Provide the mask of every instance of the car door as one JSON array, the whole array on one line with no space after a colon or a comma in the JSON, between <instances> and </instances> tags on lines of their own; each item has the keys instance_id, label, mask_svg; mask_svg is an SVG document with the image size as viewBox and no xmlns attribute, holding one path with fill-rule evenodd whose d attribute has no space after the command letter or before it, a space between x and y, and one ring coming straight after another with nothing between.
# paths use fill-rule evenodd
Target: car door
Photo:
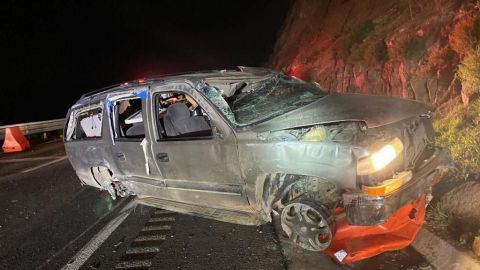
<instances>
[{"instance_id":1,"label":"car door","mask_svg":"<svg viewBox=\"0 0 480 270\"><path fill-rule=\"evenodd\" d=\"M110 97L109 101L111 113L110 117L113 131L113 135L112 154L118 168L126 179L133 178L145 178L149 177L149 172L147 171L145 163L147 158L142 143L145 137L144 119L145 111L145 96L140 93L146 94L147 88L135 90L127 94Z\"/></svg>"},{"instance_id":2,"label":"car door","mask_svg":"<svg viewBox=\"0 0 480 270\"><path fill-rule=\"evenodd\" d=\"M151 145L152 156L155 160L156 167L162 178L162 184L165 190L161 194L166 199L197 205L203 205L216 208L221 208L245 210L251 210L245 192L245 183L242 177L238 159L235 135L232 129L202 95L186 83L173 83L161 86L154 90L150 100L152 104L148 107L152 110L150 124L152 124L153 139ZM160 103L165 96L182 94L197 104L196 112L201 111L202 116L194 116L206 118L209 123L210 133L205 133L172 137L165 135L165 127L161 115L163 110ZM165 117L169 114L168 108Z\"/></svg>"},{"instance_id":3,"label":"car door","mask_svg":"<svg viewBox=\"0 0 480 270\"><path fill-rule=\"evenodd\" d=\"M75 108L68 114L65 134L65 146L66 152L71 163L77 174L83 183L94 187L101 188L104 183L95 178L92 172L94 168L107 166L110 162L110 145L104 142L109 140L108 131L108 124L107 114L104 109L104 103L96 101L90 104Z\"/></svg>"}]
</instances>

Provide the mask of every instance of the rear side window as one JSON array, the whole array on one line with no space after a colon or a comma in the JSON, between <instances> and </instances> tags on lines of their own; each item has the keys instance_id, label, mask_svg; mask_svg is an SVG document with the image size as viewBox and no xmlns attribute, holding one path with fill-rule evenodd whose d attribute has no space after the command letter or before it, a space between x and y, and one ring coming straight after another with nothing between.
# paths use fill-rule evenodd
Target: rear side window
<instances>
[{"instance_id":1,"label":"rear side window","mask_svg":"<svg viewBox=\"0 0 480 270\"><path fill-rule=\"evenodd\" d=\"M67 132L67 141L76 140L80 140L96 138L101 138L102 132L102 122L103 114L102 108L98 107L99 108L95 108L75 113L74 111L73 115L73 119L69 119L71 120L73 125L68 127Z\"/></svg>"}]
</instances>

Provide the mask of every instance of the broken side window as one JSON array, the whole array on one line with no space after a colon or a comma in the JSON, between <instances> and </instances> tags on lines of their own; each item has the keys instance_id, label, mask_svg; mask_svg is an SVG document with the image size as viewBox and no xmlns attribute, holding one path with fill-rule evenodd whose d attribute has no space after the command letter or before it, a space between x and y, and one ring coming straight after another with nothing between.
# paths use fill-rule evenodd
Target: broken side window
<instances>
[{"instance_id":1,"label":"broken side window","mask_svg":"<svg viewBox=\"0 0 480 270\"><path fill-rule=\"evenodd\" d=\"M101 138L102 122L102 112L103 114L102 108L94 108L88 110L79 112L75 114L75 126L72 133L69 138L69 140L79 140L91 138Z\"/></svg>"},{"instance_id":2,"label":"broken side window","mask_svg":"<svg viewBox=\"0 0 480 270\"><path fill-rule=\"evenodd\" d=\"M209 85L205 85L202 89L202 91L207 97L221 112L228 120L234 124L236 124L236 120L234 115L229 105L222 96L220 91L218 90L214 87Z\"/></svg>"}]
</instances>

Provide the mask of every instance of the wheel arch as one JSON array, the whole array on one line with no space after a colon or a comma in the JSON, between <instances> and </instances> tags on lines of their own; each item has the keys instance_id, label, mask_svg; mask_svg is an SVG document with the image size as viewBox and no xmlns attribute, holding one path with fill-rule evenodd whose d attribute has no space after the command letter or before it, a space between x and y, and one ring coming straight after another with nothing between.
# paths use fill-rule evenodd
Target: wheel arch
<instances>
[{"instance_id":1,"label":"wheel arch","mask_svg":"<svg viewBox=\"0 0 480 270\"><path fill-rule=\"evenodd\" d=\"M283 173L278 172L266 174L259 176L256 187L256 203L262 214L263 218L267 221L271 221L270 215L272 211L281 211L287 203L301 197L306 197L310 200L316 201L327 206L328 208L333 209L340 203L341 199L340 195L341 191L333 181L317 176Z\"/></svg>"}]
</instances>

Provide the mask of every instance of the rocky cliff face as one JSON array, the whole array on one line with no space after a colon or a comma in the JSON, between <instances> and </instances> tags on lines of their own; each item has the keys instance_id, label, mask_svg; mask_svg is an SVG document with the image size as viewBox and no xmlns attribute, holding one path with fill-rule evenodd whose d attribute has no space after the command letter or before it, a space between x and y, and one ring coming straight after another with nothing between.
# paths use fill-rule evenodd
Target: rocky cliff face
<instances>
[{"instance_id":1,"label":"rocky cliff face","mask_svg":"<svg viewBox=\"0 0 480 270\"><path fill-rule=\"evenodd\" d=\"M479 3L475 1L449 0L320 0L297 0L293 4L268 64L271 68L283 70L287 73L309 81L315 81L329 91L350 92L411 98L438 105L462 93L462 82L457 75L459 64L468 52L476 47L479 24ZM463 87L465 103L472 91Z\"/></svg>"}]
</instances>

